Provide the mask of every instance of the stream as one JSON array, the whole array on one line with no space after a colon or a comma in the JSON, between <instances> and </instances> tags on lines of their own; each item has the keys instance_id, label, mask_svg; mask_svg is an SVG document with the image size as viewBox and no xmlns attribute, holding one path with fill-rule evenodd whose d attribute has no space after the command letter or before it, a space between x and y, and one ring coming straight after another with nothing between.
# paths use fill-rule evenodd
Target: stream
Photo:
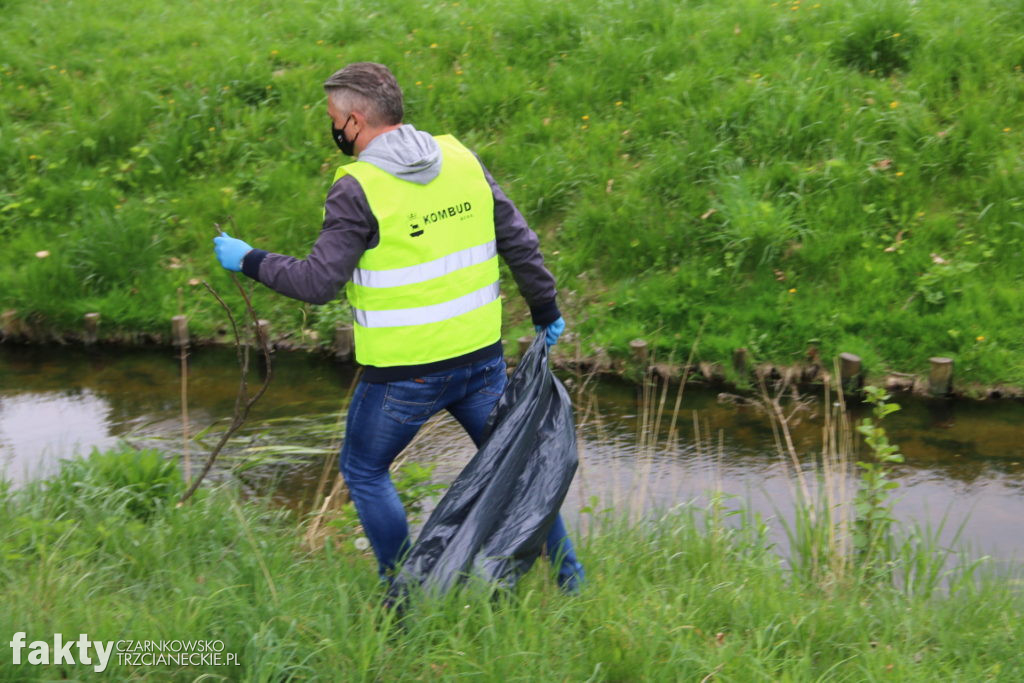
<instances>
[{"instance_id":1,"label":"stream","mask_svg":"<svg viewBox=\"0 0 1024 683\"><path fill-rule=\"evenodd\" d=\"M780 524L792 513L795 479L788 457L781 456L770 422L764 412L744 402L723 401L716 390L686 385L679 413L672 417L678 387L650 392L613 377L593 381L566 374L564 378L576 402L581 464L563 509L570 526L585 523L590 510L610 508L641 516L688 501L706 505L710 491L721 491L732 508L743 506L768 518L775 540L785 543ZM61 459L115 446L120 441L182 453L180 361L176 350L90 347L0 345L0 474L15 485L56 472ZM934 400L895 396L903 408L882 423L907 460L895 468L895 513L899 527L914 524L941 530L939 538L974 555L990 555L1000 566L1018 566L1024 555L1024 404L1015 401L981 402ZM324 463L340 442L339 413L352 382L354 367L312 354L279 352L274 357L274 378L266 395L253 410L240 440L225 452L216 477L238 476L250 489L271 482L278 503L306 510L316 489ZM239 379L234 350L227 348L199 348L189 354L188 394L190 435L230 419ZM475 451L455 421L447 416L430 422L402 457L435 465L434 479L449 483ZM806 464L821 451L823 400L813 397L791 426L794 449ZM210 434L189 446L194 468L205 459ZM870 414L865 406L849 408L856 419ZM249 384L259 385L259 371L254 370Z\"/></svg>"}]
</instances>

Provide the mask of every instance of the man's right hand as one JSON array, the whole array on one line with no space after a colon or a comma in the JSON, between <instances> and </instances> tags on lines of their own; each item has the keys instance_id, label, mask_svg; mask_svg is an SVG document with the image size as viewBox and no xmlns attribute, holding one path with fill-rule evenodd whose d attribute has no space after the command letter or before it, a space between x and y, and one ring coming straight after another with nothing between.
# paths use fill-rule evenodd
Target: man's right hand
<instances>
[{"instance_id":1,"label":"man's right hand","mask_svg":"<svg viewBox=\"0 0 1024 683\"><path fill-rule=\"evenodd\" d=\"M535 330L539 333L542 329L546 329L546 342L548 347L553 346L564 331L566 326L564 318L560 316L556 321L546 326L536 325Z\"/></svg>"}]
</instances>

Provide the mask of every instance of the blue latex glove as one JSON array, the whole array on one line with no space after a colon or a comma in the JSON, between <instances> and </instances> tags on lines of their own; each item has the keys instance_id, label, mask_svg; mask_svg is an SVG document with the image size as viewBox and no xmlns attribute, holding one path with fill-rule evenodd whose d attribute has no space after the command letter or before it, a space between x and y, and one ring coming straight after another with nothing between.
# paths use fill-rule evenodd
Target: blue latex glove
<instances>
[{"instance_id":1,"label":"blue latex glove","mask_svg":"<svg viewBox=\"0 0 1024 683\"><path fill-rule=\"evenodd\" d=\"M564 319L560 316L556 321L546 326L535 325L535 331L539 333L542 329L546 329L546 342L549 347L557 343L558 339L565 329L566 325Z\"/></svg>"},{"instance_id":2,"label":"blue latex glove","mask_svg":"<svg viewBox=\"0 0 1024 683\"><path fill-rule=\"evenodd\" d=\"M242 240L230 237L227 233L222 231L221 234L213 239L215 247L215 254L221 265L226 269L230 271L237 272L241 271L243 258L248 252L252 250L251 246Z\"/></svg>"}]
</instances>

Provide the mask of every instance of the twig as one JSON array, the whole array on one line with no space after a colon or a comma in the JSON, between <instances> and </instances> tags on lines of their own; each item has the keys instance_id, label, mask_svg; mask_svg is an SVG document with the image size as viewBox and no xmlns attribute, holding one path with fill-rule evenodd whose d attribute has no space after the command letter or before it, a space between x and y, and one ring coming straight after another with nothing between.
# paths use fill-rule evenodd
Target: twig
<instances>
[{"instance_id":1,"label":"twig","mask_svg":"<svg viewBox=\"0 0 1024 683\"><path fill-rule=\"evenodd\" d=\"M193 495L212 467L218 455L230 438L244 423L251 408L264 394L272 378L272 366L268 344L263 334L249 296L245 291L235 275L231 272L231 278L242 296L249 316L252 320L256 339L264 355L266 371L263 383L254 396L248 398L248 382L249 358L248 347L243 348L237 324L229 307L222 298L207 282L203 281L204 285L226 312L233 330L237 357L241 365L239 387L236 397L233 418L231 423L211 452L204 466L196 478L178 501L177 506L181 506Z\"/></svg>"},{"instance_id":2,"label":"twig","mask_svg":"<svg viewBox=\"0 0 1024 683\"><path fill-rule=\"evenodd\" d=\"M326 487L326 483L339 457L340 440L333 443L325 459L316 491L310 505L311 512L319 506ZM354 374L344 400L338 414L335 426L335 434L339 433L347 414L353 392L362 374L362 367L359 367Z\"/></svg>"},{"instance_id":3,"label":"twig","mask_svg":"<svg viewBox=\"0 0 1024 683\"><path fill-rule=\"evenodd\" d=\"M181 344L180 351L180 395L183 443L184 477L186 484L191 483L191 462L189 438L188 384L188 363L187 342ZM183 315L182 288L177 289L179 315Z\"/></svg>"}]
</instances>

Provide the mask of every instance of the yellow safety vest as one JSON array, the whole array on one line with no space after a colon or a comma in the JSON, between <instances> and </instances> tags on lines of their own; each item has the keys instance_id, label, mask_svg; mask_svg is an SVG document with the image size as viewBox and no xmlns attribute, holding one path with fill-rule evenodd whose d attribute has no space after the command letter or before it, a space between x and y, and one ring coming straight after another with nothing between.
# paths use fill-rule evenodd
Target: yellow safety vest
<instances>
[{"instance_id":1,"label":"yellow safety vest","mask_svg":"<svg viewBox=\"0 0 1024 683\"><path fill-rule=\"evenodd\" d=\"M435 136L442 150L441 173L426 186L397 178L367 162L353 162L338 168L334 182L348 173L360 183L379 226L379 244L363 253L345 292L353 311L356 359L360 364L383 367L425 364L457 357L495 343L500 339L501 309L492 192L478 159L451 135Z\"/></svg>"}]
</instances>

